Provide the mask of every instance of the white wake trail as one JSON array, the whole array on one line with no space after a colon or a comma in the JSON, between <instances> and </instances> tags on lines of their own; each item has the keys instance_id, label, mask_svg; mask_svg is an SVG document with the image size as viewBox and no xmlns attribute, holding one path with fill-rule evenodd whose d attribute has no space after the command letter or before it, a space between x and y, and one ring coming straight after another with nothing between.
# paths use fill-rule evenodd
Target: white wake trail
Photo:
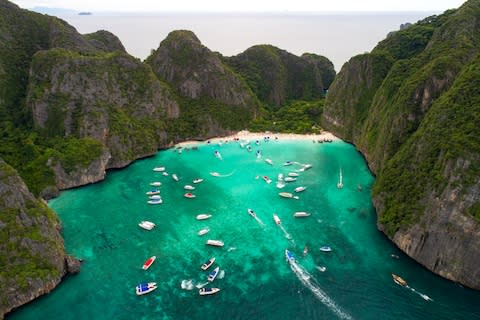
<instances>
[{"instance_id":1,"label":"white wake trail","mask_svg":"<svg viewBox=\"0 0 480 320\"><path fill-rule=\"evenodd\" d=\"M295 262L297 261L291 261L290 264L292 270L305 287L306 287L325 305L339 317L339 318L344 319L351 320L353 319L350 315L345 312L323 291L315 279L300 265Z\"/></svg>"}]
</instances>

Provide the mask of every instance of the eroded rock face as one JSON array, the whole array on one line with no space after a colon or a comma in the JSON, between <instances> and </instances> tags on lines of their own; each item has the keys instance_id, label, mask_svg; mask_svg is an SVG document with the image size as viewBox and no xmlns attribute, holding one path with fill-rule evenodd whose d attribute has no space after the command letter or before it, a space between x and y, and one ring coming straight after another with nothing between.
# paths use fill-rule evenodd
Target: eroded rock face
<instances>
[{"instance_id":1,"label":"eroded rock face","mask_svg":"<svg viewBox=\"0 0 480 320\"><path fill-rule=\"evenodd\" d=\"M55 214L43 203L34 198L15 170L0 159L0 239L3 239L0 243L0 319L7 312L51 291L61 280L66 273L66 258L63 241L59 231L59 222Z\"/></svg>"}]
</instances>

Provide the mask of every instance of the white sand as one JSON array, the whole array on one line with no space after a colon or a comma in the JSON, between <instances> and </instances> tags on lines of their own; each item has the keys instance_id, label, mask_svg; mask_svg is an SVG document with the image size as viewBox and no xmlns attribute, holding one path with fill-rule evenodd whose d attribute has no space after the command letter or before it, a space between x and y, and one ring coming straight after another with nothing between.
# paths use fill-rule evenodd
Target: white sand
<instances>
[{"instance_id":1,"label":"white sand","mask_svg":"<svg viewBox=\"0 0 480 320\"><path fill-rule=\"evenodd\" d=\"M299 140L314 141L316 142L326 140L324 139L335 141L340 139L329 132L325 131L319 134L297 134L283 133L261 132L251 132L244 130L228 136L224 137L218 137L206 140L215 143L219 142L224 143L237 140L244 141L253 141L257 140L261 141L268 137L271 141L280 140ZM185 147L193 145L200 143L199 141L185 141L176 145L178 146Z\"/></svg>"}]
</instances>

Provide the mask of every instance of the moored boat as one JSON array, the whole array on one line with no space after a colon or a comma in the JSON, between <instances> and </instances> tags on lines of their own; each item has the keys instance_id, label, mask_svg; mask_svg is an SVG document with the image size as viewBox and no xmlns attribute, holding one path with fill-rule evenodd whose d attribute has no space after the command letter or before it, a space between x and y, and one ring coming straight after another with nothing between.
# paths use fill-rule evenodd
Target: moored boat
<instances>
[{"instance_id":1,"label":"moored boat","mask_svg":"<svg viewBox=\"0 0 480 320\"><path fill-rule=\"evenodd\" d=\"M150 186L155 186L156 187L161 186L161 182L155 181L156 182L152 182L151 181Z\"/></svg>"},{"instance_id":2,"label":"moored boat","mask_svg":"<svg viewBox=\"0 0 480 320\"><path fill-rule=\"evenodd\" d=\"M146 260L147 261L143 264L142 268L143 270L147 270L153 263L156 259L156 256L153 256Z\"/></svg>"},{"instance_id":3,"label":"moored boat","mask_svg":"<svg viewBox=\"0 0 480 320\"><path fill-rule=\"evenodd\" d=\"M194 194L190 193L186 193L185 192L184 197L189 198L195 198L196 196Z\"/></svg>"},{"instance_id":4,"label":"moored boat","mask_svg":"<svg viewBox=\"0 0 480 320\"><path fill-rule=\"evenodd\" d=\"M298 201L299 197L298 196L294 196L292 193L286 192L281 192L278 194L282 197L286 198L290 198L297 199Z\"/></svg>"},{"instance_id":5,"label":"moored boat","mask_svg":"<svg viewBox=\"0 0 480 320\"><path fill-rule=\"evenodd\" d=\"M216 260L215 257L213 257L211 258L204 263L202 264L201 269L203 270L207 270L215 261Z\"/></svg>"},{"instance_id":6,"label":"moored boat","mask_svg":"<svg viewBox=\"0 0 480 320\"><path fill-rule=\"evenodd\" d=\"M185 185L184 188L186 190L193 190L196 188L190 185Z\"/></svg>"},{"instance_id":7,"label":"moored boat","mask_svg":"<svg viewBox=\"0 0 480 320\"><path fill-rule=\"evenodd\" d=\"M194 179L193 182L195 184L201 183L203 180L204 179L198 178L196 179Z\"/></svg>"},{"instance_id":8,"label":"moored boat","mask_svg":"<svg viewBox=\"0 0 480 320\"><path fill-rule=\"evenodd\" d=\"M268 184L270 184L272 182L271 179L270 180L268 176L264 176L262 177L264 181Z\"/></svg>"},{"instance_id":9,"label":"moored boat","mask_svg":"<svg viewBox=\"0 0 480 320\"><path fill-rule=\"evenodd\" d=\"M155 200L162 199L160 195L152 195L148 197L150 200Z\"/></svg>"},{"instance_id":10,"label":"moored boat","mask_svg":"<svg viewBox=\"0 0 480 320\"><path fill-rule=\"evenodd\" d=\"M306 190L307 187L301 186L297 187L293 190L297 193L301 192L305 190Z\"/></svg>"},{"instance_id":11,"label":"moored boat","mask_svg":"<svg viewBox=\"0 0 480 320\"><path fill-rule=\"evenodd\" d=\"M165 167L155 167L154 166L153 171L157 172L161 172L165 171Z\"/></svg>"},{"instance_id":12,"label":"moored boat","mask_svg":"<svg viewBox=\"0 0 480 320\"><path fill-rule=\"evenodd\" d=\"M154 282L151 282L147 283L140 283L140 284L136 286L136 294L139 295L143 295L153 291L156 289L157 289L157 284Z\"/></svg>"},{"instance_id":13,"label":"moored boat","mask_svg":"<svg viewBox=\"0 0 480 320\"><path fill-rule=\"evenodd\" d=\"M291 161L286 161L286 163L285 161L283 165L285 166L289 166L293 164L293 162Z\"/></svg>"},{"instance_id":14,"label":"moored boat","mask_svg":"<svg viewBox=\"0 0 480 320\"><path fill-rule=\"evenodd\" d=\"M156 195L160 194L160 190L156 189L151 189L150 191L146 192L146 195L152 196L150 195Z\"/></svg>"},{"instance_id":15,"label":"moored boat","mask_svg":"<svg viewBox=\"0 0 480 320\"><path fill-rule=\"evenodd\" d=\"M214 246L218 246L220 247L224 246L224 242L220 240L214 240L208 239L210 240L207 240L206 244Z\"/></svg>"},{"instance_id":16,"label":"moored boat","mask_svg":"<svg viewBox=\"0 0 480 320\"><path fill-rule=\"evenodd\" d=\"M392 273L393 274L391 274L394 281L396 283L401 286L406 286L407 284L407 283L404 279L397 275Z\"/></svg>"},{"instance_id":17,"label":"moored boat","mask_svg":"<svg viewBox=\"0 0 480 320\"><path fill-rule=\"evenodd\" d=\"M265 158L265 162L266 162L271 165L273 165L273 161L272 160L267 158L266 160Z\"/></svg>"},{"instance_id":18,"label":"moored boat","mask_svg":"<svg viewBox=\"0 0 480 320\"><path fill-rule=\"evenodd\" d=\"M218 288L202 288L199 290L199 294L202 295L211 295L216 293L220 291L220 289Z\"/></svg>"},{"instance_id":19,"label":"moored boat","mask_svg":"<svg viewBox=\"0 0 480 320\"><path fill-rule=\"evenodd\" d=\"M148 221L141 221L138 225L142 228L149 231L153 229L156 226L155 223Z\"/></svg>"},{"instance_id":20,"label":"moored boat","mask_svg":"<svg viewBox=\"0 0 480 320\"><path fill-rule=\"evenodd\" d=\"M279 217L277 216L279 215L273 214L273 218L276 224L279 225L281 224L281 221Z\"/></svg>"},{"instance_id":21,"label":"moored boat","mask_svg":"<svg viewBox=\"0 0 480 320\"><path fill-rule=\"evenodd\" d=\"M196 216L196 219L199 220L205 220L210 218L212 216L209 214L200 214Z\"/></svg>"},{"instance_id":22,"label":"moored boat","mask_svg":"<svg viewBox=\"0 0 480 320\"><path fill-rule=\"evenodd\" d=\"M311 215L310 213L306 212L295 212L294 215L294 217L307 217Z\"/></svg>"},{"instance_id":23,"label":"moored boat","mask_svg":"<svg viewBox=\"0 0 480 320\"><path fill-rule=\"evenodd\" d=\"M297 180L296 178L288 176L289 177L285 177L284 180L286 182L292 182Z\"/></svg>"},{"instance_id":24,"label":"moored boat","mask_svg":"<svg viewBox=\"0 0 480 320\"><path fill-rule=\"evenodd\" d=\"M208 227L206 228L204 228L198 231L198 235L201 236L202 236L209 232L210 231Z\"/></svg>"},{"instance_id":25,"label":"moored boat","mask_svg":"<svg viewBox=\"0 0 480 320\"><path fill-rule=\"evenodd\" d=\"M174 173L173 175L172 173L172 179L176 181L180 181L179 180L178 176Z\"/></svg>"},{"instance_id":26,"label":"moored boat","mask_svg":"<svg viewBox=\"0 0 480 320\"><path fill-rule=\"evenodd\" d=\"M320 246L320 251L325 252L330 252L332 251L331 247L327 246L322 246L321 248Z\"/></svg>"},{"instance_id":27,"label":"moored boat","mask_svg":"<svg viewBox=\"0 0 480 320\"><path fill-rule=\"evenodd\" d=\"M290 172L289 171L288 176L293 177L297 177L300 175L298 173L294 172Z\"/></svg>"},{"instance_id":28,"label":"moored boat","mask_svg":"<svg viewBox=\"0 0 480 320\"><path fill-rule=\"evenodd\" d=\"M213 282L217 276L219 272L219 270L220 270L218 266L216 268L209 273L207 279L209 282Z\"/></svg>"},{"instance_id":29,"label":"moored boat","mask_svg":"<svg viewBox=\"0 0 480 320\"><path fill-rule=\"evenodd\" d=\"M147 203L153 205L162 204L163 202L163 201L161 198L159 199L148 200Z\"/></svg>"}]
</instances>

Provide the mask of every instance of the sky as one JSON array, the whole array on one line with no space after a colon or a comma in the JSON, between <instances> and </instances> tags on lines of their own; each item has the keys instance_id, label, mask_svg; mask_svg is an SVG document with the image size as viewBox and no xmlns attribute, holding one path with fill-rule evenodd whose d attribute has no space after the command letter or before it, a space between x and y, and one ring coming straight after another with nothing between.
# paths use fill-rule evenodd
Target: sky
<instances>
[{"instance_id":1,"label":"sky","mask_svg":"<svg viewBox=\"0 0 480 320\"><path fill-rule=\"evenodd\" d=\"M403 11L419 11L442 12L449 9L458 7L466 1L462 0L350 0L242 0L177 0L173 1L169 0L160 1L156 0L67 0L14 0L13 2L23 8L30 9L36 7L64 8L80 11L108 11L131 12L182 11L276 11L290 11L294 12L305 11Z\"/></svg>"}]
</instances>

